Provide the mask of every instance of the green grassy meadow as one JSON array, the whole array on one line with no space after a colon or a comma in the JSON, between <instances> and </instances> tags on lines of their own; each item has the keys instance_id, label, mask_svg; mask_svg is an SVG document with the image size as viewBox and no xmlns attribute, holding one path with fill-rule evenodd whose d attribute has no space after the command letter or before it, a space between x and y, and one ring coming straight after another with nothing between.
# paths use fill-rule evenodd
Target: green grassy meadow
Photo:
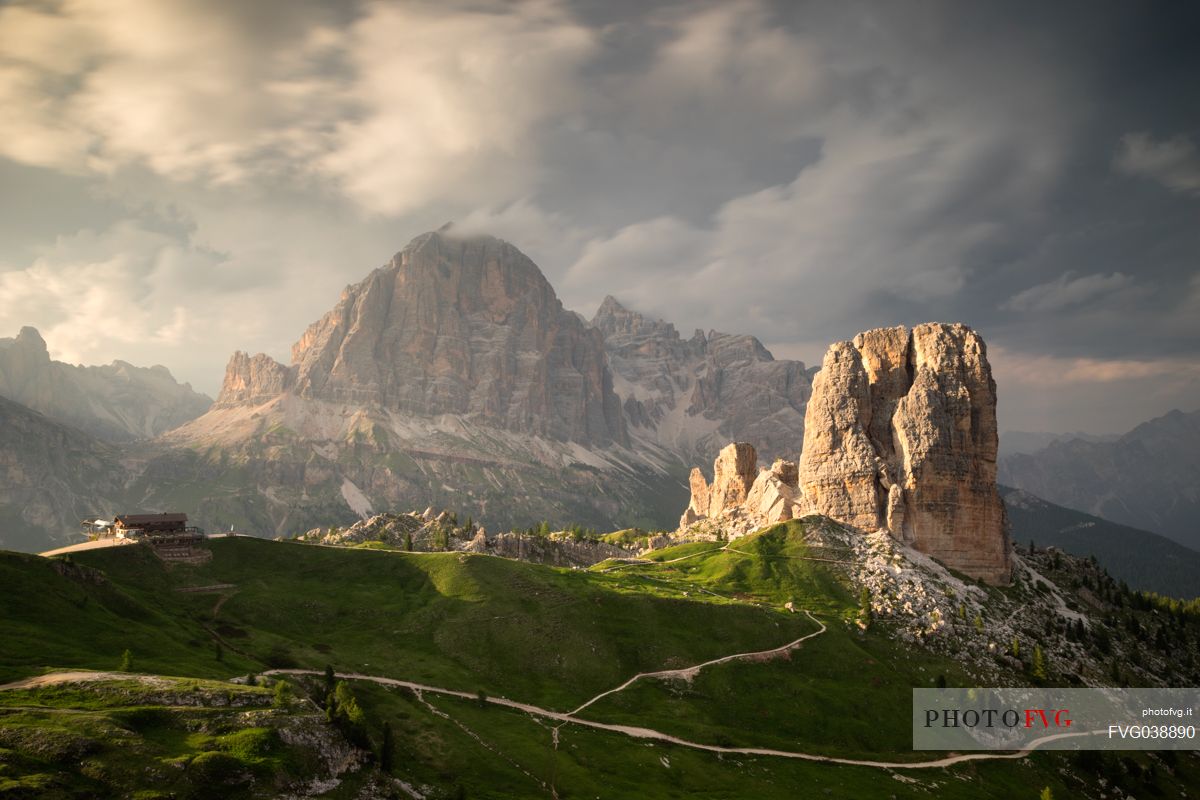
<instances>
[{"instance_id":1,"label":"green grassy meadow","mask_svg":"<svg viewBox=\"0 0 1200 800\"><path fill-rule=\"evenodd\" d=\"M0 552L0 680L12 680L57 669L114 670L128 649L136 672L218 680L274 668L325 669L384 676L567 711L641 672L685 667L733 653L773 649L819 629L809 611L828 629L780 657L708 666L691 680L644 680L599 701L579 715L590 720L647 727L707 745L760 747L864 759L918 760L927 756L911 752L911 687L932 685L939 674L953 685L971 685L972 677L951 660L893 639L885 623L859 629L853 595L829 564L815 559L804 539L805 523L797 520L736 541L736 553L709 542L657 551L649 563L606 562L587 570L558 569L480 555L399 552L235 538L211 540L212 561L201 566L165 565L145 546L79 552L65 563ZM353 685L375 748L387 722L397 738L392 775L436 797L665 797L1036 797L1045 785L1064 798L1097 780L1066 754L1040 754L1020 761L979 763L934 770L891 770L713 753L568 724L560 726L555 747L552 721L492 705L355 681ZM216 740L238 732L217 726L197 739L181 733L173 722L141 730L121 723L122 708L145 701L124 695L118 708L96 700L91 689L0 693L0 731L29 726L82 731L96 741L129 735L144 743L134 757L159 763L229 750ZM49 764L0 743L0 774L17 798ZM287 751L268 748L242 775L296 772ZM1190 759L1159 775L1187 787L1194 773ZM293 679L299 695L323 702L318 679ZM328 796L351 796L356 777ZM1153 765L1153 756L1139 755L1132 763ZM270 787L265 777L246 786ZM168 715L203 713L170 709Z\"/></svg>"}]
</instances>

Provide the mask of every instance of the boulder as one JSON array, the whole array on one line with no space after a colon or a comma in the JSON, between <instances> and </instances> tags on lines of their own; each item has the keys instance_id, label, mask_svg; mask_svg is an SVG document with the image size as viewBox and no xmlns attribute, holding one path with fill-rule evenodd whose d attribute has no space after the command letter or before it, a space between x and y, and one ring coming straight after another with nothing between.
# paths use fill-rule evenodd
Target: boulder
<instances>
[{"instance_id":1,"label":"boulder","mask_svg":"<svg viewBox=\"0 0 1200 800\"><path fill-rule=\"evenodd\" d=\"M749 491L744 505L748 513L761 518L762 522L769 525L793 519L800 510L799 500L800 496L796 483L797 477L797 463L780 459L774 462L771 468L762 470L756 478Z\"/></svg>"}]
</instances>

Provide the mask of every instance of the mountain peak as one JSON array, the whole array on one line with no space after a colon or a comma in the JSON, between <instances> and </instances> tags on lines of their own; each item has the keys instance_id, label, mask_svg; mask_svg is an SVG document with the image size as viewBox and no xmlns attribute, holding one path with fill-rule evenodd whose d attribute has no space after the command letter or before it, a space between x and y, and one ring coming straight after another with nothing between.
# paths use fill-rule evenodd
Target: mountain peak
<instances>
[{"instance_id":1,"label":"mountain peak","mask_svg":"<svg viewBox=\"0 0 1200 800\"><path fill-rule=\"evenodd\" d=\"M594 319L604 316L622 313L629 313L629 310L624 306L612 295L606 295L593 318Z\"/></svg>"},{"instance_id":2,"label":"mountain peak","mask_svg":"<svg viewBox=\"0 0 1200 800\"><path fill-rule=\"evenodd\" d=\"M16 337L0 339L0 348L16 350L26 354L25 358L31 358L36 361L43 362L50 362L47 345L37 329L31 326L23 326Z\"/></svg>"},{"instance_id":3,"label":"mountain peak","mask_svg":"<svg viewBox=\"0 0 1200 800\"><path fill-rule=\"evenodd\" d=\"M29 326L23 326L15 339L19 342L25 342L45 348L45 342L39 331L35 327Z\"/></svg>"},{"instance_id":4,"label":"mountain peak","mask_svg":"<svg viewBox=\"0 0 1200 800\"><path fill-rule=\"evenodd\" d=\"M630 309L623 305L610 294L602 302L590 323L591 327L600 330L607 340L615 335L649 336L675 342L680 338L673 324L660 319L656 319Z\"/></svg>"},{"instance_id":5,"label":"mountain peak","mask_svg":"<svg viewBox=\"0 0 1200 800\"><path fill-rule=\"evenodd\" d=\"M152 438L158 434L204 413L212 401L185 385L179 385L165 367L141 368L117 359L105 366L76 366L51 359L44 340L36 328L25 325L16 337L0 339L0 394L40 413L57 422L66 424L100 438L115 441Z\"/></svg>"},{"instance_id":6,"label":"mountain peak","mask_svg":"<svg viewBox=\"0 0 1200 800\"><path fill-rule=\"evenodd\" d=\"M335 308L307 329L292 349L294 383L289 390L303 397L394 410L419 416L464 415L513 431L601 445L626 441L623 419L606 364L602 337L564 307L537 265L512 244L485 234L459 236L450 229L418 235L385 266L346 290ZM244 372L241 360L234 372Z\"/></svg>"}]
</instances>

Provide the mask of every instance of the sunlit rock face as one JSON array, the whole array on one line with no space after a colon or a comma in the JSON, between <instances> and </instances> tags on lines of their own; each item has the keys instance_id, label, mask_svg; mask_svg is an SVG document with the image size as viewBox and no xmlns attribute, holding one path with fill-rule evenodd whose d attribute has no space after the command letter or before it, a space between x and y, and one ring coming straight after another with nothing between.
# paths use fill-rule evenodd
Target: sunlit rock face
<instances>
[{"instance_id":1,"label":"sunlit rock face","mask_svg":"<svg viewBox=\"0 0 1200 800\"><path fill-rule=\"evenodd\" d=\"M439 231L418 236L386 265L344 291L336 307L308 328L292 348L292 366L285 367L264 356L234 354L219 401L221 405L256 404L286 391L303 398L432 418L451 414L510 431L599 446L628 443L624 417L607 367L602 334L564 308L537 266L512 245L489 236L460 237Z\"/></svg>"},{"instance_id":2,"label":"sunlit rock face","mask_svg":"<svg viewBox=\"0 0 1200 800\"><path fill-rule=\"evenodd\" d=\"M799 468L799 486L807 508L864 530L887 529L898 539L967 574L994 583L1008 582L1010 567L1004 512L996 487L997 430L996 425L996 391L982 338L962 324L927 323L908 330L902 327L872 330L831 346L815 379L806 414L804 447Z\"/></svg>"},{"instance_id":3,"label":"sunlit rock face","mask_svg":"<svg viewBox=\"0 0 1200 800\"><path fill-rule=\"evenodd\" d=\"M684 529L698 522L710 520L725 528L727 534L740 535L760 527L792 519L802 511L797 483L797 466L795 462L778 459L768 468L759 470L757 466L757 451L748 443L734 441L721 450L714 462L712 485L708 484L699 468L693 468L690 478L691 495L689 504L680 519L680 528Z\"/></svg>"}]
</instances>

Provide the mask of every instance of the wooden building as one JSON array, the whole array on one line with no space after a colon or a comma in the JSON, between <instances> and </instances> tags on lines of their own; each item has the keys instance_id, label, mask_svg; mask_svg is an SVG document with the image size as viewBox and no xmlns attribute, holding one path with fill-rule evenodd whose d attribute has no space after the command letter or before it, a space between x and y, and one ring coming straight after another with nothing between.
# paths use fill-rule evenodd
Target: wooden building
<instances>
[{"instance_id":1,"label":"wooden building","mask_svg":"<svg viewBox=\"0 0 1200 800\"><path fill-rule=\"evenodd\" d=\"M139 514L117 515L114 520L114 528L116 536L120 538L132 538L139 535L171 535L187 533L187 515L183 513L162 513L160 514Z\"/></svg>"}]
</instances>

